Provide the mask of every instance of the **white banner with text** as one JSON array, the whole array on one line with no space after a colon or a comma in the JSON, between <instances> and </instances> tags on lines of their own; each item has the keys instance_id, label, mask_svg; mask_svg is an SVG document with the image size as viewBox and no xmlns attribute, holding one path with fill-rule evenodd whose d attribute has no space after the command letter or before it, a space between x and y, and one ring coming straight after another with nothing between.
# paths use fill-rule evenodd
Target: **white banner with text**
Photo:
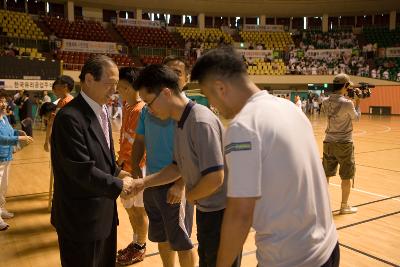
<instances>
[{"instance_id":1,"label":"white banner with text","mask_svg":"<svg viewBox=\"0 0 400 267\"><path fill-rule=\"evenodd\" d=\"M257 31L274 32L283 32L284 30L284 25L259 25L245 24L243 27L243 31Z\"/></svg>"},{"instance_id":2,"label":"white banner with text","mask_svg":"<svg viewBox=\"0 0 400 267\"><path fill-rule=\"evenodd\" d=\"M161 24L160 21L143 20L129 19L123 19L119 18L117 21L117 25L132 26L141 27L160 28L161 28Z\"/></svg>"},{"instance_id":3,"label":"white banner with text","mask_svg":"<svg viewBox=\"0 0 400 267\"><path fill-rule=\"evenodd\" d=\"M89 53L96 53L115 54L119 54L118 50L117 45L116 43L107 42L103 42L87 41L79 40L63 39L62 41L61 50L64 51L82 52Z\"/></svg>"},{"instance_id":4,"label":"white banner with text","mask_svg":"<svg viewBox=\"0 0 400 267\"><path fill-rule=\"evenodd\" d=\"M46 90L51 91L52 89L52 85L54 82L54 80L32 80L12 79L1 79L0 82L0 89L11 90L22 90L20 89L29 90L35 90L39 91Z\"/></svg>"}]
</instances>

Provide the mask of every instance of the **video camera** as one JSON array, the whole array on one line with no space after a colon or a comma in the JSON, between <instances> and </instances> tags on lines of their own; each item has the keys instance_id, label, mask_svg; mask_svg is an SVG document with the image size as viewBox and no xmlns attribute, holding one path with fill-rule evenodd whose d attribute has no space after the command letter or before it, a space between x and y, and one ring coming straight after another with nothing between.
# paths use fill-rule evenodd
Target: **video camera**
<instances>
[{"instance_id":1,"label":"video camera","mask_svg":"<svg viewBox=\"0 0 400 267\"><path fill-rule=\"evenodd\" d=\"M355 96L356 96L361 99L370 97L371 95L371 89L369 88L375 88L375 85L369 84L364 82L360 82L358 87L356 86L352 87L347 89L347 94L349 98L355 98ZM358 88L360 90L354 90Z\"/></svg>"}]
</instances>

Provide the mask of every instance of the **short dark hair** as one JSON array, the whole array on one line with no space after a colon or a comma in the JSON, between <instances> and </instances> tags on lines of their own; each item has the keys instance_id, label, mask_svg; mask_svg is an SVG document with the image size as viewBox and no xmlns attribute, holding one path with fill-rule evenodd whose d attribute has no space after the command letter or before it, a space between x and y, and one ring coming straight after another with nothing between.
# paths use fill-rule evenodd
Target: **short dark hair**
<instances>
[{"instance_id":1,"label":"short dark hair","mask_svg":"<svg viewBox=\"0 0 400 267\"><path fill-rule=\"evenodd\" d=\"M165 65L169 63L170 62L178 61L183 63L185 67L185 70L188 75L189 71L189 65L185 59L181 57L174 55L168 55L170 56L166 56L163 60L163 64Z\"/></svg>"},{"instance_id":2,"label":"short dark hair","mask_svg":"<svg viewBox=\"0 0 400 267\"><path fill-rule=\"evenodd\" d=\"M62 75L57 77L52 86L53 90L56 85L67 85L68 90L71 92L74 88L74 84L75 84L73 79L69 76L65 75Z\"/></svg>"},{"instance_id":3,"label":"short dark hair","mask_svg":"<svg viewBox=\"0 0 400 267\"><path fill-rule=\"evenodd\" d=\"M110 64L115 65L114 61L109 57L104 55L97 55L90 57L84 64L82 68L79 78L82 83L85 79L85 75L89 73L93 75L95 81L100 81L103 74L103 70L105 65Z\"/></svg>"},{"instance_id":4,"label":"short dark hair","mask_svg":"<svg viewBox=\"0 0 400 267\"><path fill-rule=\"evenodd\" d=\"M333 83L333 90L334 92L337 91L341 90L345 85L346 87L346 84L341 84Z\"/></svg>"},{"instance_id":5,"label":"short dark hair","mask_svg":"<svg viewBox=\"0 0 400 267\"><path fill-rule=\"evenodd\" d=\"M126 81L133 87L134 82L137 78L139 73L139 69L130 67L122 67L119 71L119 80L124 80Z\"/></svg>"},{"instance_id":6,"label":"short dark hair","mask_svg":"<svg viewBox=\"0 0 400 267\"><path fill-rule=\"evenodd\" d=\"M228 78L241 74L247 74L247 70L246 66L243 61L242 57L231 47L226 46L211 50L200 57L193 67L191 74L191 80L200 82L206 78L210 74L216 75Z\"/></svg>"},{"instance_id":7,"label":"short dark hair","mask_svg":"<svg viewBox=\"0 0 400 267\"><path fill-rule=\"evenodd\" d=\"M173 70L168 67L164 65L153 64L146 67L142 70L134 83L134 89L139 90L144 87L148 93L159 94L165 86L170 89L176 94L180 93L178 82L179 79L177 75Z\"/></svg>"},{"instance_id":8,"label":"short dark hair","mask_svg":"<svg viewBox=\"0 0 400 267\"><path fill-rule=\"evenodd\" d=\"M55 112L57 107L58 106L51 102L47 102L42 104L39 110L39 116L42 117L47 114L52 113L50 112Z\"/></svg>"}]
</instances>

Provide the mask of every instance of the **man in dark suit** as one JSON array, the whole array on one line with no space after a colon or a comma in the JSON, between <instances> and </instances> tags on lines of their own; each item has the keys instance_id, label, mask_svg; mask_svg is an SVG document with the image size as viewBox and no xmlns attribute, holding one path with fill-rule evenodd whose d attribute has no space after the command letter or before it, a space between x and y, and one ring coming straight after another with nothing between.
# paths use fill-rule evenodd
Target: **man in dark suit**
<instances>
[{"instance_id":1,"label":"man in dark suit","mask_svg":"<svg viewBox=\"0 0 400 267\"><path fill-rule=\"evenodd\" d=\"M116 227L118 223L116 200L121 193L122 197L130 193L132 181L130 174L118 168L115 161L111 127L105 105L110 97L114 94L119 77L118 68L112 60L105 56L97 56L88 60L83 66L80 77L82 90L78 96L58 112L55 118L51 140L51 155L54 174L54 193L51 217L51 223L56 228L60 250L61 265L69 267L107 267L115 265L116 249Z\"/></svg>"}]
</instances>

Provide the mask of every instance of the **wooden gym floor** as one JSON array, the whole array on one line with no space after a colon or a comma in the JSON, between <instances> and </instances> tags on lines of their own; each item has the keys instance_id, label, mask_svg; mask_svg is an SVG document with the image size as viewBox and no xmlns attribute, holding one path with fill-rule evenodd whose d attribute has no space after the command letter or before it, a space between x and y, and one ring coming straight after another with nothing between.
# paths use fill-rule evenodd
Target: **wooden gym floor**
<instances>
[{"instance_id":1,"label":"wooden gym floor","mask_svg":"<svg viewBox=\"0 0 400 267\"><path fill-rule=\"evenodd\" d=\"M341 194L339 177L333 178L329 187L331 201L334 212L334 220L339 233L339 241L341 245L341 266L400 266L400 116L384 117L375 117L364 115L360 121L355 123L354 132L355 149L357 168L355 186L350 197L350 202L359 208L358 213L351 215L338 215L336 211L339 207ZM7 221L11 227L6 231L0 232L0 266L23 267L27 266L38 267L47 267L60 266L56 233L50 223L50 217L47 208L49 177L49 156L43 149L44 131L34 131L35 143L16 154L12 163L7 198L7 209L15 213L16 217ZM118 230L118 248L123 248L131 241L132 233L127 215L118 199L120 223ZM247 267L256 267L254 236L254 232L251 232L244 246L242 266ZM147 257L144 262L136 264L136 266L162 266L155 243L148 242ZM316 140L321 151L326 122L324 118L314 117L310 118L314 128ZM114 121L114 139L118 141L118 121ZM192 238L196 244L196 231L194 227ZM297 149L301 149L300 142Z\"/></svg>"}]
</instances>

